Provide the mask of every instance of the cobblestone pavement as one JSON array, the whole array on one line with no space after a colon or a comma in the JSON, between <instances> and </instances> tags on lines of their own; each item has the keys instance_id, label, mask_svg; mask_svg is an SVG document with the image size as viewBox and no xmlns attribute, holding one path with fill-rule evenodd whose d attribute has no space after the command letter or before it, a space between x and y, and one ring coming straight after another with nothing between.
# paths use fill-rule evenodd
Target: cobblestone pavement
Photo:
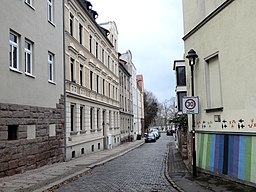
<instances>
[{"instance_id":1,"label":"cobblestone pavement","mask_svg":"<svg viewBox=\"0 0 256 192\"><path fill-rule=\"evenodd\" d=\"M163 136L155 143L148 143L141 146L128 153L101 166L94 168L90 173L83 176L62 186L55 191L62 192L76 192L80 191L87 192L138 192L170 192L175 191L166 180L164 176L164 161L165 153L167 149L167 143L174 138Z\"/></svg>"}]
</instances>

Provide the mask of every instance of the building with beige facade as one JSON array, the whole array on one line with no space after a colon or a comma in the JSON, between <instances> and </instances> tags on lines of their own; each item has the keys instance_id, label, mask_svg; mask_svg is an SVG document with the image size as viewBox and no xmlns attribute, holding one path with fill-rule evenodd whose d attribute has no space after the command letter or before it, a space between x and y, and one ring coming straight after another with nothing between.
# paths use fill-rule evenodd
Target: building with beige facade
<instances>
[{"instance_id":1,"label":"building with beige facade","mask_svg":"<svg viewBox=\"0 0 256 192\"><path fill-rule=\"evenodd\" d=\"M256 93L253 86L256 81L254 62L256 57L255 53L256 47L256 39L254 33L256 30L255 22L256 14L256 1L214 0L209 1L201 0L183 0L184 26L184 31L185 55L192 47L198 55L194 68L194 74L195 96L199 96L199 114L195 115L196 144L197 158L197 166L203 169L210 171L246 182L256 183L256 173L255 169L256 157L256 139L255 135L256 131ZM187 70L188 82L187 87L189 96L191 92L190 68L187 64Z\"/></svg>"},{"instance_id":2,"label":"building with beige facade","mask_svg":"<svg viewBox=\"0 0 256 192\"><path fill-rule=\"evenodd\" d=\"M120 84L119 88L120 98L120 122L121 138L121 142L123 143L129 141L133 141L135 137L134 134L134 127L133 120L134 116L133 111L133 101L132 80L132 55L130 50L129 50L119 56L119 80Z\"/></svg>"},{"instance_id":3,"label":"building with beige facade","mask_svg":"<svg viewBox=\"0 0 256 192\"><path fill-rule=\"evenodd\" d=\"M65 85L66 91L66 141L67 145L66 158L67 160L101 150L108 149L120 144L121 140L120 136L119 107L119 82L118 59L117 47L118 33L115 22L108 22L100 25L95 21L98 15L96 11L92 9L92 5L89 1L83 0L65 0L65 51L66 73L66 81Z\"/></svg>"},{"instance_id":4,"label":"building with beige facade","mask_svg":"<svg viewBox=\"0 0 256 192\"><path fill-rule=\"evenodd\" d=\"M19 173L53 163L59 162L64 160L64 85L63 81L64 77L63 62L63 1L59 0L47 0L43 1L29 0L24 0L20 1L2 1L0 8L0 19L1 23L0 34L0 88L1 92L0 97L0 152L1 156L0 163L0 177Z\"/></svg>"}]
</instances>

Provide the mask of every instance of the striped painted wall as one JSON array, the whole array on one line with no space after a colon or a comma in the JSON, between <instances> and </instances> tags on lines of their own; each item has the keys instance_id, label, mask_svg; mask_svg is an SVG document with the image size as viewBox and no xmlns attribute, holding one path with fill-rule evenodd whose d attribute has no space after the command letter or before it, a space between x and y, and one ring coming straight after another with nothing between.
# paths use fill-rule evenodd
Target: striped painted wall
<instances>
[{"instance_id":1,"label":"striped painted wall","mask_svg":"<svg viewBox=\"0 0 256 192\"><path fill-rule=\"evenodd\" d=\"M256 183L256 136L229 135L215 134L211 134L199 133L197 139L197 166L204 169L221 174L224 174L236 178Z\"/></svg>"}]
</instances>

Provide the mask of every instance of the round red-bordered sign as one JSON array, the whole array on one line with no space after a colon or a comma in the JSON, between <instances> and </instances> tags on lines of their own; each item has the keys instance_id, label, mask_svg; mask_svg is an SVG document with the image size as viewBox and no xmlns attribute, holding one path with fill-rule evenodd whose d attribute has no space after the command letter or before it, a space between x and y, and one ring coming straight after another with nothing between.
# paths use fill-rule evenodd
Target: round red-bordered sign
<instances>
[{"instance_id":1,"label":"round red-bordered sign","mask_svg":"<svg viewBox=\"0 0 256 192\"><path fill-rule=\"evenodd\" d=\"M185 101L185 105L186 109L191 110L193 110L196 106L196 101L192 99L188 99Z\"/></svg>"}]
</instances>

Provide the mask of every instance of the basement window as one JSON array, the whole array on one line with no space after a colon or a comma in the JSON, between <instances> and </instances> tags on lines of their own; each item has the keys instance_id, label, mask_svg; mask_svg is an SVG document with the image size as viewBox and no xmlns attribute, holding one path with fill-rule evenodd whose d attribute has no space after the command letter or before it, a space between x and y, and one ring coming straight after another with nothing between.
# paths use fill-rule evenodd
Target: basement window
<instances>
[{"instance_id":1,"label":"basement window","mask_svg":"<svg viewBox=\"0 0 256 192\"><path fill-rule=\"evenodd\" d=\"M9 125L8 128L8 140L17 140L18 138L17 137L18 125Z\"/></svg>"}]
</instances>

